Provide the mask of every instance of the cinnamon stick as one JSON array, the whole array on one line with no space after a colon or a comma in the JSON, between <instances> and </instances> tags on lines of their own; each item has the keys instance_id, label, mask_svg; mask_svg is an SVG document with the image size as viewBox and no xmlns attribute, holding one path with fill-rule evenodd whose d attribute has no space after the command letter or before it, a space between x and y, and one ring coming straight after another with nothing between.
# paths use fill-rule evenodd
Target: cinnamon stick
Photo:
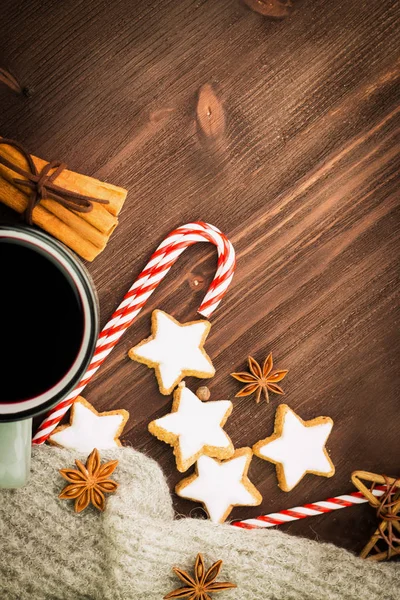
<instances>
[{"instance_id":1,"label":"cinnamon stick","mask_svg":"<svg viewBox=\"0 0 400 600\"><path fill-rule=\"evenodd\" d=\"M65 169L57 179L57 183L60 187L99 199L107 200L108 204L103 205L97 204L93 204L93 210L80 216L100 231L109 236L114 229L118 222L116 218L120 211L126 198L127 191L122 188ZM13 147L6 145L0 145L0 156L6 158L14 164L26 169L27 165L26 161L22 155ZM12 183L16 175L12 170L0 164L0 175ZM35 164L39 172L48 162L41 159L32 155ZM29 192L25 187L20 186L21 191L27 194Z\"/></svg>"},{"instance_id":2,"label":"cinnamon stick","mask_svg":"<svg viewBox=\"0 0 400 600\"><path fill-rule=\"evenodd\" d=\"M44 229L63 242L87 260L92 260L104 249L111 234L118 223L118 215L126 198L127 193L124 189L72 171L65 169L58 174L56 182L58 186L66 190L101 200L107 200L106 204L92 202L92 209L88 212L79 212L69 207L65 207L54 199L48 198L43 198L33 211L33 222ZM15 178L21 178L10 168L0 164L0 201L21 213L25 211L27 206L30 192L29 188L14 181ZM0 156L24 170L29 171L27 158L11 145L0 144ZM30 155L39 173L48 163L43 159Z\"/></svg>"},{"instance_id":3,"label":"cinnamon stick","mask_svg":"<svg viewBox=\"0 0 400 600\"><path fill-rule=\"evenodd\" d=\"M42 202L35 207L32 214L34 224L40 227L61 241L84 259L90 261L94 260L106 246L109 236L103 234L83 219L71 211L56 203L49 200L42 200ZM19 213L23 213L27 205L27 196L9 182L0 176L0 201ZM50 203L52 210L56 210L57 215L47 209Z\"/></svg>"}]
</instances>

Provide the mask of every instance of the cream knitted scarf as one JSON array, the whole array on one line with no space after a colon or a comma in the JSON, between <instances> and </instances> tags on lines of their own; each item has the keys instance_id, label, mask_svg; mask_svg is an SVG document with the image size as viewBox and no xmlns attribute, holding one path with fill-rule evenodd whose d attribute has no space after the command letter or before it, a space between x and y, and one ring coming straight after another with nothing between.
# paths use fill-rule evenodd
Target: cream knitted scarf
<instances>
[{"instance_id":1,"label":"cream knitted scarf","mask_svg":"<svg viewBox=\"0 0 400 600\"><path fill-rule=\"evenodd\" d=\"M330 545L293 537L278 531L245 531L226 525L215 525L208 521L189 519L175 520L167 484L158 464L144 455L127 448L103 452L102 459L118 458L120 462L113 476L120 484L117 494L108 497L106 511L102 514L90 508L80 515L74 514L72 502L60 501L57 496L65 484L57 469L72 467L76 454L52 447L38 447L33 450L32 473L29 484L21 490L0 490L0 600L161 600L166 593L181 585L170 569L173 565L191 571L198 551L202 553L208 565L221 558L224 562L219 580L235 582L237 588L216 595L223 600L398 600L400 596L400 564L378 564L360 559L343 550Z\"/></svg>"}]
</instances>

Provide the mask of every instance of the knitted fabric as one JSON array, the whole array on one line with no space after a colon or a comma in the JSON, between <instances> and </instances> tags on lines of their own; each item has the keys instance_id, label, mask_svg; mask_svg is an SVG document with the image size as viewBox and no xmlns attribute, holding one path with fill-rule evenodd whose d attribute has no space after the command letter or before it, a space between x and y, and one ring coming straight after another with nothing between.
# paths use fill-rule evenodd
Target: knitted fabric
<instances>
[{"instance_id":1,"label":"knitted fabric","mask_svg":"<svg viewBox=\"0 0 400 600\"><path fill-rule=\"evenodd\" d=\"M74 514L72 502L58 500L58 495L66 483L57 472L61 468L72 467L77 454L52 447L33 448L32 473L28 485L19 490L0 490L0 600L140 600L158 600L181 584L171 571L173 565L191 571L198 551L203 553L207 566L219 558L225 562L218 580L234 582L238 588L215 595L222 600L370 600L375 599L394 600L399 598L400 564L384 564L361 560L346 551L330 545L293 537L278 531L247 531L202 520L188 519L175 520L168 488L164 477L157 463L128 447L101 453L103 461L116 458L120 461L113 477L120 483L117 493L108 497L106 509L103 515L91 508L80 514Z\"/></svg>"}]
</instances>

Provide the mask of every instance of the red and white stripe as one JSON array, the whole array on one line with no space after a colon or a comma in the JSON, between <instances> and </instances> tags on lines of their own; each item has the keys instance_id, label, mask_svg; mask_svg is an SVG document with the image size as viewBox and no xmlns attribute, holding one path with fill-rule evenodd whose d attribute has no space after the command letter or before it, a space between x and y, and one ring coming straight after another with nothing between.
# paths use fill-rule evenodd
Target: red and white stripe
<instances>
[{"instance_id":1,"label":"red and white stripe","mask_svg":"<svg viewBox=\"0 0 400 600\"><path fill-rule=\"evenodd\" d=\"M238 527L246 529L259 529L277 526L293 521L302 519L327 513L344 508L359 504L367 503L368 501L361 492L356 491L346 495L342 495L330 498L326 500L300 506L278 512L260 516L256 518L233 522L232 525ZM379 497L383 495L386 488L385 486L377 486L373 491L374 496Z\"/></svg>"},{"instance_id":2,"label":"red and white stripe","mask_svg":"<svg viewBox=\"0 0 400 600\"><path fill-rule=\"evenodd\" d=\"M216 308L227 290L232 279L236 264L234 247L222 232L212 225L202 222L194 222L182 226L171 232L160 244L148 263L129 290L109 321L99 335L93 357L86 372L76 388L62 401L50 411L40 426L33 439L33 444L43 444L91 379L127 329L141 310L150 296L184 250L188 247L198 242L211 242L217 247L218 255L218 261L216 273L198 311L202 316L209 317Z\"/></svg>"}]
</instances>

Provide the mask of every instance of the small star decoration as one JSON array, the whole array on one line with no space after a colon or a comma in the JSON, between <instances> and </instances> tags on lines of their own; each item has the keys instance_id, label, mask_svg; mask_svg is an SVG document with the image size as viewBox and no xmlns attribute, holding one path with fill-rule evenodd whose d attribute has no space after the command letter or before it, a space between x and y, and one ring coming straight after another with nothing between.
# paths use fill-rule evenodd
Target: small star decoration
<instances>
[{"instance_id":1,"label":"small star decoration","mask_svg":"<svg viewBox=\"0 0 400 600\"><path fill-rule=\"evenodd\" d=\"M70 500L75 499L75 512L79 513L84 510L91 504L100 511L103 511L105 507L105 493L114 493L118 487L118 483L111 479L109 477L118 465L118 460L109 461L102 465L98 450L94 449L87 459L86 466L78 459L74 461L78 469L62 469L59 471L62 477L70 483L64 488L59 496L60 499Z\"/></svg>"},{"instance_id":2,"label":"small star decoration","mask_svg":"<svg viewBox=\"0 0 400 600\"><path fill-rule=\"evenodd\" d=\"M378 518L382 520L378 527L360 554L361 558L367 558L370 560L380 561L392 558L393 556L400 555L400 478L397 479L386 476L363 471L356 471L352 473L352 482L368 501L370 505L376 509ZM373 491L383 487L384 492L382 496L378 497L373 494ZM373 484L369 488L365 485L364 480ZM383 545L386 549L382 550Z\"/></svg>"},{"instance_id":3,"label":"small star decoration","mask_svg":"<svg viewBox=\"0 0 400 600\"><path fill-rule=\"evenodd\" d=\"M193 577L186 572L176 567L172 569L174 572L185 585L185 586L177 589L164 596L164 600L179 598L187 598L190 600L211 600L210 593L215 593L236 587L236 585L229 582L219 582L215 581L222 567L222 559L216 562L206 571L202 555L199 553L196 558Z\"/></svg>"},{"instance_id":4,"label":"small star decoration","mask_svg":"<svg viewBox=\"0 0 400 600\"><path fill-rule=\"evenodd\" d=\"M233 373L230 375L239 381L247 384L235 395L238 397L249 396L256 392L256 402L260 403L261 393L263 390L266 401L269 403L269 391L280 395L284 395L284 391L276 384L285 378L288 370L277 370L273 371L273 364L272 353L270 353L264 362L263 367L252 357L248 357L249 372L243 372Z\"/></svg>"}]
</instances>

